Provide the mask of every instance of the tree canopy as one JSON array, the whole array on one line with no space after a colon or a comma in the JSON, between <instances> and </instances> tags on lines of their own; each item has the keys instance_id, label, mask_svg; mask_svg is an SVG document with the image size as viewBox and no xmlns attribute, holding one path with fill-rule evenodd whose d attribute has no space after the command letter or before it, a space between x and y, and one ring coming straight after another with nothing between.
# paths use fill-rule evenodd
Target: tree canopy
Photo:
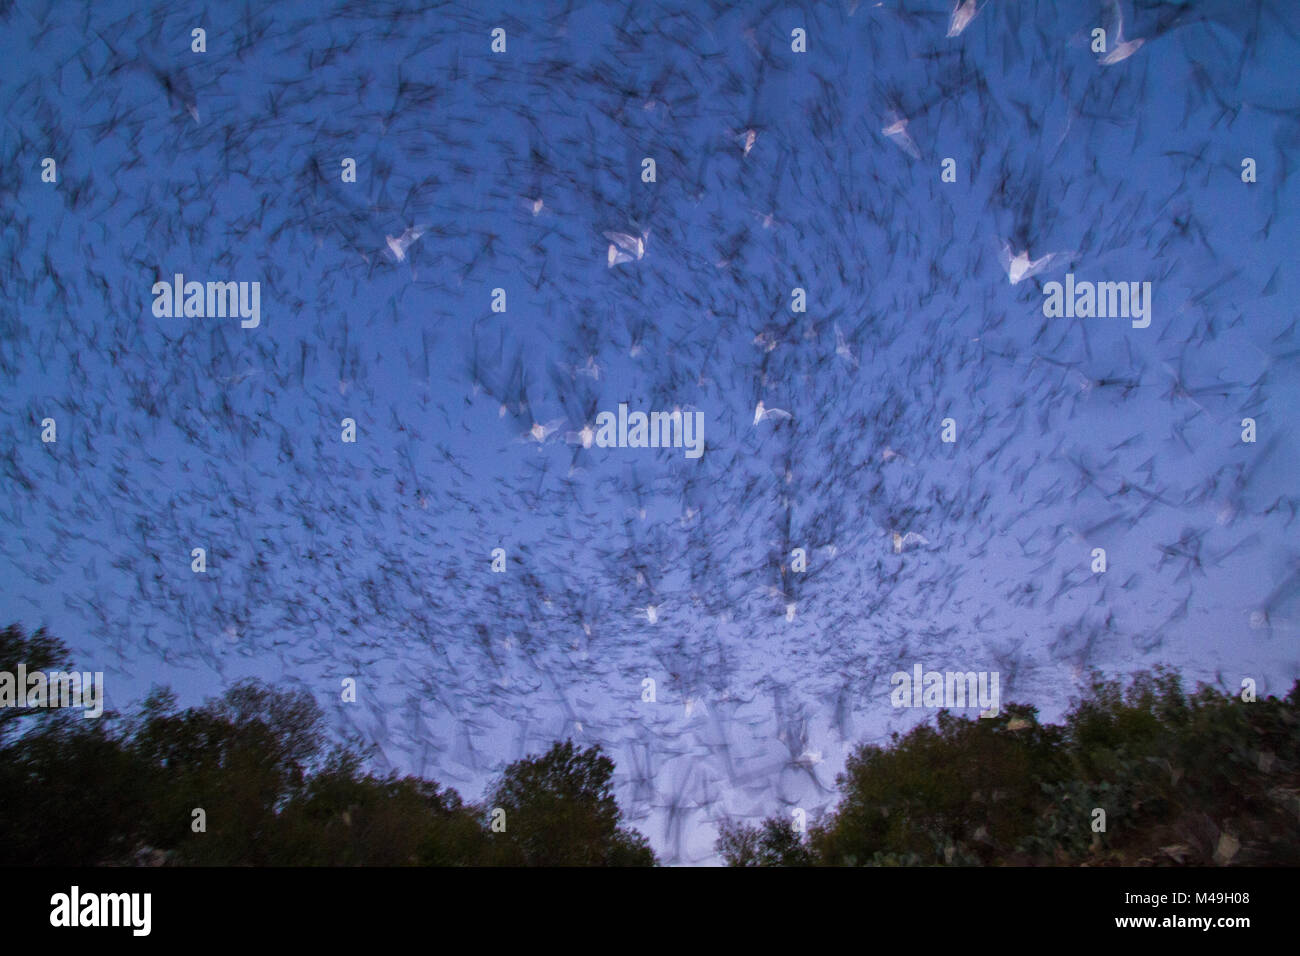
<instances>
[{"instance_id":1,"label":"tree canopy","mask_svg":"<svg viewBox=\"0 0 1300 956\"><path fill-rule=\"evenodd\" d=\"M597 746L580 751L571 741L556 744L542 757L527 758L510 765L492 794L493 812L504 811L509 862L525 865L560 866L610 866L653 865L654 858L644 837L621 826L621 812L613 796L612 781L615 765Z\"/></svg>"},{"instance_id":2,"label":"tree canopy","mask_svg":"<svg viewBox=\"0 0 1300 956\"><path fill-rule=\"evenodd\" d=\"M1185 865L1300 864L1300 681L1286 698L1244 699L1206 686L1187 694L1177 673L1159 669L1135 675L1128 683L1096 676L1087 694L1075 701L1061 725L1041 725L1035 708L1012 704L996 718L962 718L942 710L935 721L893 736L889 746L861 745L854 751L837 781L842 795L838 806L804 835L783 818L724 827L715 848L731 866L848 865Z\"/></svg>"},{"instance_id":3,"label":"tree canopy","mask_svg":"<svg viewBox=\"0 0 1300 956\"><path fill-rule=\"evenodd\" d=\"M479 804L422 777L369 773L364 753L325 743L325 716L310 694L246 680L199 706L181 709L169 690L155 690L133 713L86 720L76 710L0 708L0 865L228 865L641 866L657 864L645 836L626 826L614 793L615 763L597 746L583 749L569 739L506 766ZM1238 696L1208 687L1186 692L1177 673L1158 668L1123 682L1098 676L1058 724L1042 724L1034 706L1010 704L995 718L964 718L945 712L882 745L862 744L853 751L838 779L840 803L803 833L786 817L721 825L715 849L732 866L903 865L1129 865L1300 864L1300 681L1285 698ZM67 648L49 635L11 626L0 632L0 670L66 668Z\"/></svg>"},{"instance_id":4,"label":"tree canopy","mask_svg":"<svg viewBox=\"0 0 1300 956\"><path fill-rule=\"evenodd\" d=\"M0 732L19 715L29 717L19 732L0 740L0 864L59 865L171 864L176 865L503 865L532 866L655 865L646 839L621 825L621 814L613 795L614 763L596 748L580 750L569 741L505 767L489 806L466 803L456 791L420 777L369 774L362 754L344 747L325 748L323 713L309 694L246 680L200 706L180 710L169 690L155 690L134 714L90 720L59 710L0 709ZM67 649L40 631L28 638L16 625L0 632L0 669L24 661L29 670L63 665ZM504 809L504 826L491 826L490 807Z\"/></svg>"}]
</instances>

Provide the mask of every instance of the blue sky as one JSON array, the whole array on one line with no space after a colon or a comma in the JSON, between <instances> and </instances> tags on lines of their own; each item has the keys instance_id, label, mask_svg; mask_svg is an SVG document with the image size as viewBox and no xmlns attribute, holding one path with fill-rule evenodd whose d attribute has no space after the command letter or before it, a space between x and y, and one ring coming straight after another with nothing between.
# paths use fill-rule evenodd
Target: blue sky
<instances>
[{"instance_id":1,"label":"blue sky","mask_svg":"<svg viewBox=\"0 0 1300 956\"><path fill-rule=\"evenodd\" d=\"M947 4L449 4L419 12L399 4L48 7L9 4L0 77L4 270L0 355L4 481L0 618L48 627L75 647L81 667L107 671L109 703L123 708L164 682L191 704L245 675L310 690L340 736L376 745L375 766L425 774L476 798L505 763L566 737L603 745L618 762L620 803L666 861L709 863L718 820L834 806L834 776L849 748L934 715L890 706L890 674L913 669L999 671L1003 701L1033 701L1054 718L1094 667L1118 675L1163 660L1195 679L1283 694L1300 671L1300 563L1295 545L1297 370L1297 10L1287 3L1121 4L1122 37L1146 42L1109 66L1090 49L1093 28L1115 29L1115 4L992 3L952 38ZM586 448L563 439L625 401L632 410L703 412L706 451ZM260 282L262 321L153 316L152 283L180 272L189 280ZM1152 282L1151 327L1116 318L1045 318L1043 282ZM609 233L644 234L642 258L608 266ZM1037 276L1010 283L1002 250L1052 259ZM421 231L398 262L385 239ZM339 700L344 677L358 680L358 703ZM208 572L191 572L193 547L207 548ZM341 419L357 421L357 443L340 441ZM57 183L42 182L42 158L56 159ZM57 421L57 443L40 441L45 417ZM206 29L206 53L191 52L193 28ZM808 571L790 569L794 547L807 550ZM789 413L754 423L757 403Z\"/></svg>"}]
</instances>

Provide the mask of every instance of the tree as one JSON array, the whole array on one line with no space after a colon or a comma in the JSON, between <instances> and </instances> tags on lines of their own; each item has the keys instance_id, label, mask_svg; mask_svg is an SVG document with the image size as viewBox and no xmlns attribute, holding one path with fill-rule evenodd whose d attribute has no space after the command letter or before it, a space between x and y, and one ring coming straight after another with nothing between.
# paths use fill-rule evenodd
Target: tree
<instances>
[{"instance_id":1,"label":"tree","mask_svg":"<svg viewBox=\"0 0 1300 956\"><path fill-rule=\"evenodd\" d=\"M795 829L792 821L775 816L763 820L761 826L746 824L722 823L715 848L728 866L741 867L772 866L798 867L814 865L815 859L809 846Z\"/></svg>"},{"instance_id":2,"label":"tree","mask_svg":"<svg viewBox=\"0 0 1300 956\"><path fill-rule=\"evenodd\" d=\"M20 664L24 665L28 672L68 669L69 651L64 643L47 634L44 627L27 636L19 624L11 624L0 631L0 671L16 675ZM44 710L21 707L0 707L0 742L4 739L7 732L16 726L16 721L24 717L46 713ZM18 694L25 694L27 688L18 688Z\"/></svg>"},{"instance_id":3,"label":"tree","mask_svg":"<svg viewBox=\"0 0 1300 956\"><path fill-rule=\"evenodd\" d=\"M380 778L362 772L359 755L345 750L334 751L324 767L311 778L302 793L292 799L279 816L283 837L279 865L399 866L404 865L458 866L484 862L489 845L475 809L464 805L456 791L419 778L391 776Z\"/></svg>"},{"instance_id":4,"label":"tree","mask_svg":"<svg viewBox=\"0 0 1300 956\"><path fill-rule=\"evenodd\" d=\"M126 861L136 844L141 829L143 796L141 768L123 747L121 736L113 731L111 715L89 720L79 711L17 707L0 709L0 864L63 866ZM29 671L70 669L68 647L41 628L29 636L15 623L0 631L0 670L15 675L20 663Z\"/></svg>"},{"instance_id":5,"label":"tree","mask_svg":"<svg viewBox=\"0 0 1300 956\"><path fill-rule=\"evenodd\" d=\"M934 726L922 723L900 738L896 733L890 747L861 746L850 757L838 781L845 798L827 825L813 829L812 842L818 854L830 865L881 863L920 865L953 863L990 864L1031 831L1035 809L1041 805L1043 784L1054 778L1050 759L1055 732L1038 724L1034 709L1012 704L995 718L962 718L941 710Z\"/></svg>"},{"instance_id":6,"label":"tree","mask_svg":"<svg viewBox=\"0 0 1300 956\"><path fill-rule=\"evenodd\" d=\"M151 696L131 746L138 759L147 767L150 785L149 846L175 851L180 861L202 865L269 865L277 853L278 811L305 787L312 760L319 751L323 720L319 707L306 691L276 691L253 679L234 685L221 698L181 712L172 711L168 695ZM195 830L195 810L203 810L204 830Z\"/></svg>"},{"instance_id":7,"label":"tree","mask_svg":"<svg viewBox=\"0 0 1300 956\"><path fill-rule=\"evenodd\" d=\"M531 866L650 866L656 863L647 841L640 833L621 827L621 812L612 793L613 762L596 746L580 751L571 740L554 744L547 753L515 762L508 767L490 797L490 812L504 811L505 831L492 834L492 838L503 843L503 863Z\"/></svg>"},{"instance_id":8,"label":"tree","mask_svg":"<svg viewBox=\"0 0 1300 956\"><path fill-rule=\"evenodd\" d=\"M1134 675L1128 683L1096 677L1087 695L1074 702L1062 725L1039 725L1034 708L1011 704L998 718L972 720L941 712L934 727L922 724L886 747L860 746L838 780L843 800L824 825L811 829L811 845L817 862L832 865L950 864L1127 865L1300 864L1300 800L1300 689L1281 701L1273 697L1250 702L1206 686L1188 695L1176 674L1159 668ZM757 833L731 834L723 853L733 865L755 865L766 845Z\"/></svg>"},{"instance_id":9,"label":"tree","mask_svg":"<svg viewBox=\"0 0 1300 956\"><path fill-rule=\"evenodd\" d=\"M128 862L143 836L146 804L144 769L104 720L84 720L79 714L54 712L0 749L0 865L81 866Z\"/></svg>"},{"instance_id":10,"label":"tree","mask_svg":"<svg viewBox=\"0 0 1300 956\"><path fill-rule=\"evenodd\" d=\"M595 748L580 752L570 741L508 767L493 796L509 820L505 833L489 831L488 808L465 804L455 791L418 777L377 776L364 772L365 754L339 747L323 756L324 721L319 707L306 691L284 691L250 679L197 707L178 709L176 696L164 688L153 691L133 716L109 715L87 721L81 715L48 710L8 740L0 739L0 864L86 866L160 861L182 865L655 865L645 837L621 826L621 813L612 795L613 763ZM66 647L40 630L29 638L15 625L0 631L0 668L65 669ZM0 709L0 734L27 711Z\"/></svg>"}]
</instances>

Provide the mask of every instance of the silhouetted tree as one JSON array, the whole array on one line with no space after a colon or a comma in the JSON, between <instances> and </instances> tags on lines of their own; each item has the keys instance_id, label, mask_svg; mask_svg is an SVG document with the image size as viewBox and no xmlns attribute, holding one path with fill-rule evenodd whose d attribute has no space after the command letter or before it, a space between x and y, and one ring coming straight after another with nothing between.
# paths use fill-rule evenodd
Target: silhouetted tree
<instances>
[{"instance_id":1,"label":"silhouetted tree","mask_svg":"<svg viewBox=\"0 0 1300 956\"><path fill-rule=\"evenodd\" d=\"M475 808L464 805L454 789L440 790L436 783L412 777L376 777L362 773L358 754L336 750L327 763L288 804L280 815L282 834L281 859L293 865L349 865L388 866L411 865L469 865L489 863L492 850Z\"/></svg>"},{"instance_id":2,"label":"silhouetted tree","mask_svg":"<svg viewBox=\"0 0 1300 956\"><path fill-rule=\"evenodd\" d=\"M570 740L508 766L484 805L465 804L456 792L421 778L367 774L363 755L342 747L324 753L322 713L310 695L244 680L201 706L180 710L171 691L155 690L134 715L85 719L80 710L0 708L0 864L77 866L153 862L212 865L624 866L656 864L645 837L625 826L612 790L614 763L596 747L581 750ZM859 746L838 779L842 802L804 837L779 816L757 824L723 824L715 848L731 866L1014 864L1300 864L1300 681L1285 699L1246 700L1205 686L1188 695L1176 674L1159 668L1123 682L1097 677L1059 725L1041 725L1033 707L1011 704L995 718L959 718L946 711L888 744ZM0 630L0 671L68 669L66 647L43 631L28 636L16 625Z\"/></svg>"},{"instance_id":3,"label":"silhouetted tree","mask_svg":"<svg viewBox=\"0 0 1300 956\"><path fill-rule=\"evenodd\" d=\"M145 829L146 781L144 769L104 720L85 720L79 712L49 712L38 724L0 747L0 865L78 866L130 862L133 851L140 845Z\"/></svg>"},{"instance_id":4,"label":"silhouetted tree","mask_svg":"<svg viewBox=\"0 0 1300 956\"><path fill-rule=\"evenodd\" d=\"M319 752L322 723L320 708L305 691L277 692L255 681L244 681L230 688L223 697L196 708L174 713L166 695L155 695L146 703L146 715L130 746L147 769L150 783L149 845L173 851L181 861L205 865L269 864L277 850L277 812L304 787L311 759ZM203 831L195 832L196 810L202 810Z\"/></svg>"},{"instance_id":5,"label":"silhouetted tree","mask_svg":"<svg viewBox=\"0 0 1300 956\"><path fill-rule=\"evenodd\" d=\"M64 643L47 634L44 627L27 636L19 625L12 624L0 631L0 671L15 675L21 662L28 672L68 669L69 652ZM42 709L0 707L0 742L9 730L14 729L16 720L45 713ZM26 687L17 689L20 694L26 694Z\"/></svg>"},{"instance_id":6,"label":"silhouetted tree","mask_svg":"<svg viewBox=\"0 0 1300 956\"><path fill-rule=\"evenodd\" d=\"M904 736L894 735L890 747L863 746L850 756L838 781L844 796L834 816L820 827L812 827L812 843L820 860L833 864L897 863L914 864L959 863L986 864L1030 833L1036 808L1042 803L1042 786L1052 779L1052 747L1060 732L1038 725L1034 709L1011 705L995 718L961 718L941 710L934 726L920 724Z\"/></svg>"},{"instance_id":7,"label":"silhouetted tree","mask_svg":"<svg viewBox=\"0 0 1300 956\"><path fill-rule=\"evenodd\" d=\"M765 819L760 825L725 823L721 825L715 848L727 865L740 867L775 866L796 867L813 865L815 859L805 839L795 830L793 822L776 816Z\"/></svg>"},{"instance_id":8,"label":"silhouetted tree","mask_svg":"<svg viewBox=\"0 0 1300 956\"><path fill-rule=\"evenodd\" d=\"M250 679L200 706L179 710L175 695L164 689L152 691L134 716L85 720L80 712L0 710L7 726L22 728L0 743L0 864L89 865L164 862L179 865L654 865L645 838L620 826L621 815L610 788L614 765L595 748L584 752L558 743L550 753L510 765L497 788L498 804L510 813L507 833L489 833L488 808L464 803L455 791L416 777L378 777L363 771L363 755L342 747L323 754L323 718L317 703L304 691L283 691ZM41 630L29 637L13 625L0 633L0 665L38 669L66 668L66 648ZM38 715L24 727L13 722L24 715Z\"/></svg>"},{"instance_id":9,"label":"silhouetted tree","mask_svg":"<svg viewBox=\"0 0 1300 956\"><path fill-rule=\"evenodd\" d=\"M811 848L818 862L831 865L952 864L1295 864L1300 861L1300 682L1287 698L1249 701L1205 686L1189 696L1175 673L1158 669L1135 675L1128 683L1096 677L1088 693L1072 705L1063 725L1040 726L1033 708L1012 705L998 718L958 718L941 711L934 727L921 724L886 747L861 746L851 757L838 781L843 797L838 809L811 831ZM740 866L756 852L752 839L727 844Z\"/></svg>"},{"instance_id":10,"label":"silhouetted tree","mask_svg":"<svg viewBox=\"0 0 1300 956\"><path fill-rule=\"evenodd\" d=\"M581 751L570 741L555 744L543 756L526 758L509 765L490 797L490 810L504 810L506 831L492 835L505 846L503 863L534 866L650 866L656 862L644 836L620 826L621 812L612 793L613 762L596 746Z\"/></svg>"}]
</instances>

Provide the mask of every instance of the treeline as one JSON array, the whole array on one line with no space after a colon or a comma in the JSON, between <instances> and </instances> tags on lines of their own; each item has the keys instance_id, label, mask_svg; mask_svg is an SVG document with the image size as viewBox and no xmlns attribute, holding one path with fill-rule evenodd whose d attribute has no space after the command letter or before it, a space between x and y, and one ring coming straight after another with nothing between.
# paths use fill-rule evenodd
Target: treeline
<instances>
[{"instance_id":1,"label":"treeline","mask_svg":"<svg viewBox=\"0 0 1300 956\"><path fill-rule=\"evenodd\" d=\"M624 826L612 790L613 762L596 747L583 750L568 742L555 744L546 754L511 763L481 805L465 803L455 791L416 777L376 776L363 771L363 755L345 748L323 749L323 713L308 693L278 691L249 680L200 707L179 710L170 692L154 692L136 714L85 719L79 711L0 708L0 865L400 866L652 866L657 862L644 837ZM15 625L0 632L0 671L66 670L67 648L41 631L29 636Z\"/></svg>"},{"instance_id":2,"label":"treeline","mask_svg":"<svg viewBox=\"0 0 1300 956\"><path fill-rule=\"evenodd\" d=\"M481 803L467 803L454 791L420 778L368 774L364 753L325 745L324 715L308 693L279 691L250 680L199 707L178 710L173 694L158 690L135 713L85 720L79 711L0 708L0 865L251 865L628 866L657 864L644 836L624 826L612 789L614 763L597 748L581 749L568 742L509 765ZM996 718L961 718L947 712L882 746L859 746L838 778L840 804L801 834L786 817L722 826L716 850L732 866L1300 864L1300 681L1285 699L1231 695L1204 686L1188 694L1175 673L1160 669L1123 683L1098 678L1058 726L1041 724L1033 707L1011 704ZM40 631L29 636L14 625L0 632L0 672L67 670L65 646Z\"/></svg>"},{"instance_id":3,"label":"treeline","mask_svg":"<svg viewBox=\"0 0 1300 956\"><path fill-rule=\"evenodd\" d=\"M835 810L800 834L791 818L771 816L760 824L724 825L715 848L731 866L1056 865L1080 866L1299 865L1300 857L1300 681L1285 699L1256 700L1247 689L1239 696L1204 687L1187 694L1176 672L1159 669L1137 675L1127 684L1098 678L1058 725L1040 725L1034 707L1010 705L996 718L961 718L942 710L935 722L892 737L889 747L859 746L837 780L842 799Z\"/></svg>"}]
</instances>

